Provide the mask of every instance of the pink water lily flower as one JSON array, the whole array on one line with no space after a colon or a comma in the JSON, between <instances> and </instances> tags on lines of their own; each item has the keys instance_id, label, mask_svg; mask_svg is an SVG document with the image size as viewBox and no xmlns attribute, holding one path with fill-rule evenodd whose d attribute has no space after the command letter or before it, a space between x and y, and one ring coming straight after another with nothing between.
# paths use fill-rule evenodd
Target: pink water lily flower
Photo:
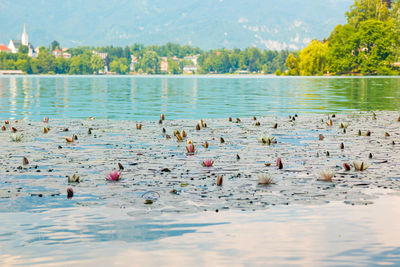
<instances>
[{"instance_id":1,"label":"pink water lily flower","mask_svg":"<svg viewBox=\"0 0 400 267\"><path fill-rule=\"evenodd\" d=\"M203 161L202 164L204 167L212 167L214 162L214 161L210 159L207 159Z\"/></svg>"},{"instance_id":2,"label":"pink water lily flower","mask_svg":"<svg viewBox=\"0 0 400 267\"><path fill-rule=\"evenodd\" d=\"M122 174L122 170L121 169L119 173L117 170L112 171L114 172L109 173L107 177L106 176L106 180L111 181L117 181L121 178Z\"/></svg>"},{"instance_id":3,"label":"pink water lily flower","mask_svg":"<svg viewBox=\"0 0 400 267\"><path fill-rule=\"evenodd\" d=\"M190 154L194 154L195 152L195 147L192 142L191 140L188 140L186 147L187 153Z\"/></svg>"}]
</instances>

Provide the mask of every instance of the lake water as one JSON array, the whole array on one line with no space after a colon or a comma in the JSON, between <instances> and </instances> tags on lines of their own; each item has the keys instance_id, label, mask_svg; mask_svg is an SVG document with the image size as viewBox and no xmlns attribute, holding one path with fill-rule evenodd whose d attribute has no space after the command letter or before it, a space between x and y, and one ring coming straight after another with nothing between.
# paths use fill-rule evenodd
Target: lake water
<instances>
[{"instance_id":1,"label":"lake water","mask_svg":"<svg viewBox=\"0 0 400 267\"><path fill-rule=\"evenodd\" d=\"M176 119L236 117L271 114L344 112L355 111L386 110L400 110L400 78L395 77L361 78L322 78L306 77L296 78L255 76L255 77L240 76L168 77L161 76L149 77L135 77L127 76L113 77L97 76L77 77L63 76L57 77L24 76L20 77L0 77L0 118L28 118L32 120L39 120L44 116L60 118L85 118L90 117L116 119L143 120L157 120L162 112L168 115L168 119Z\"/></svg>"},{"instance_id":2,"label":"lake water","mask_svg":"<svg viewBox=\"0 0 400 267\"><path fill-rule=\"evenodd\" d=\"M0 158L0 266L30 265L45 266L187 266L266 266L333 266L400 265L400 193L397 189L400 178L398 169L400 125L389 121L400 112L400 77L350 78L299 78L247 76L118 77L20 76L16 77L0 77L0 118L2 126L5 119L25 119L23 124L12 124L19 128L41 130L43 116L49 116L51 132L46 136L39 130L33 134L32 142L10 143L9 132L0 131L0 143L3 147ZM370 188L362 183L375 184L357 172L352 183L363 192L364 202L356 201L346 204L331 194L332 200L260 206L256 209L204 209L206 202L188 189L183 207L194 207L188 211L166 211L173 208L159 206L168 202L168 189L153 206L146 207L139 196L150 181L142 177L152 177L153 173L144 168L147 154L151 158L151 169L159 168L158 163L167 164L174 174L171 161L186 162L181 168L199 165L195 156L191 158L180 152L182 148L154 134L164 127L170 130L183 119L240 117L246 125L231 124L235 131L226 130L225 136L235 135L238 146L250 141L252 150L267 157L266 149L242 135L242 126L256 132L252 117L263 115L287 119L286 115L299 114L298 122L308 113L354 113L378 110L392 111L386 116L391 135L389 139L379 139L377 129L365 147L376 150L370 171L363 175L376 175L383 166L387 166L381 181L384 186ZM296 171L305 164L294 155L286 155L298 164L283 175L274 169L273 173L283 177L262 201L280 203L281 193L291 186L291 180L306 193L320 184L302 172L296 178ZM312 146L317 135L307 130L312 138L300 140L305 131L281 133L278 145L268 148L274 159L279 151L291 148L300 154L302 145L317 149L319 144ZM126 169L136 170L142 181L134 172L128 173L120 183L108 184L104 181L104 164L114 164L114 158L119 156L126 162L134 162ZM322 125L333 166L343 158L360 152L367 155L362 146L356 143L357 150L334 154L340 138L338 129ZM218 171L226 171L223 190L235 189L235 182L246 177L227 179L232 168L245 168L246 154L235 167L236 160L221 158L218 162L228 162ZM78 144L67 145L60 129L64 119L71 131L94 124L94 138L87 137L87 127L80 131ZM99 125L102 119L145 121L142 132L110 124L103 134ZM64 190L69 186L64 175L76 170L85 175L85 181L75 187L76 196L68 201ZM237 148L227 137L226 147L211 143L209 152L199 149L199 156L214 151L233 153ZM27 152L32 162L28 169L18 169L21 159ZM264 165L264 159L248 155L251 166ZM149 122L158 121L160 113L165 113L167 121L161 126ZM355 138L357 129L348 128L348 140ZM338 182L334 192L341 193L340 185L348 186L345 181ZM201 183L201 190L215 190L211 182L207 187ZM158 173L152 180L161 180L169 175ZM80 168L81 162L95 165L91 168ZM363 125L373 122L369 115L368 120L359 119ZM246 182L256 192L261 191L250 182ZM279 129L292 129L292 122L283 127ZM224 124L214 131L225 132ZM321 155L314 163L325 162ZM46 195L41 196L30 194L41 191ZM151 133L152 135L140 137L139 133ZM206 177L206 173L201 170L197 175ZM239 182L237 190L246 190ZM379 129L379 136L383 135L385 129ZM315 196L330 188L322 188ZM151 147L153 135L156 146ZM383 165L385 158L391 164ZM183 189L192 185L181 184ZM57 189L62 193L52 195ZM136 179L131 183L130 175ZM87 117L97 117L92 121ZM397 145L389 144L393 140ZM62 150L57 148L60 142Z\"/></svg>"}]
</instances>

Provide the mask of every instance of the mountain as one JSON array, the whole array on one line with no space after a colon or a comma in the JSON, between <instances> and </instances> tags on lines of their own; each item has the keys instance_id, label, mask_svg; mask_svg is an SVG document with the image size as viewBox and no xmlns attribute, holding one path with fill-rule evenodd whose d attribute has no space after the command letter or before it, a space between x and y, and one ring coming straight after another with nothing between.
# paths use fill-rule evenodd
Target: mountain
<instances>
[{"instance_id":1,"label":"mountain","mask_svg":"<svg viewBox=\"0 0 400 267\"><path fill-rule=\"evenodd\" d=\"M219 48L242 48L250 46L271 49L298 49L304 47L311 39L328 37L335 25L346 22L344 14L354 0L310 0L306 1L294 0L279 1L271 0L111 0L0 0L0 43L8 44L9 40L20 38L24 23L26 23L30 42L37 46L47 45L55 39L65 47L88 45L100 46L107 45L126 45L135 43L150 44L163 44L169 42L194 45L204 49Z\"/></svg>"}]
</instances>

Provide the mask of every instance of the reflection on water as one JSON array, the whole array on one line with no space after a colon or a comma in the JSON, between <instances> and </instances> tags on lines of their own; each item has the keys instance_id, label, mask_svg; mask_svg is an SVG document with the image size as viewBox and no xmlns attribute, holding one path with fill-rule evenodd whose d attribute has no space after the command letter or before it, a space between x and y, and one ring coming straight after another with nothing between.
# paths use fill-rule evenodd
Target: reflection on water
<instances>
[{"instance_id":1,"label":"reflection on water","mask_svg":"<svg viewBox=\"0 0 400 267\"><path fill-rule=\"evenodd\" d=\"M77 77L62 76L58 77L24 76L20 77L0 77L0 113L2 118L20 118L25 117L36 120L46 116L66 118L85 118L91 116L99 118L129 119L142 120L157 119L160 113L166 113L170 119L250 116L271 113L316 112L386 110L400 110L400 78L395 77L385 78L381 77L369 78L347 78L279 77L212 77L208 76L200 77L134 77L130 76L114 77L89 76Z\"/></svg>"},{"instance_id":2,"label":"reflection on water","mask_svg":"<svg viewBox=\"0 0 400 267\"><path fill-rule=\"evenodd\" d=\"M303 266L340 265L364 266L369 265L400 265L400 213L398 196L386 196L377 200L374 205L362 206L352 206L335 203L319 206L298 206L277 207L257 212L206 212L199 214L180 215L176 214L146 214L129 217L129 210L91 207L83 208L65 208L46 213L0 213L0 242L2 249L0 260L3 266L15 264L33 264L53 266L59 264L66 265L71 264L108 266L112 265L163 266L168 265L179 266L192 264L196 266L237 265L299 265Z\"/></svg>"}]
</instances>

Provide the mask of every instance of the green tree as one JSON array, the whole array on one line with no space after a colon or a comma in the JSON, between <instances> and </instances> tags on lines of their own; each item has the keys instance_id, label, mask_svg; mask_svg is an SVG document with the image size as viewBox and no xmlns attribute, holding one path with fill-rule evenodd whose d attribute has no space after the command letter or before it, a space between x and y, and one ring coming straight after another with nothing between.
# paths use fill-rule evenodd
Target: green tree
<instances>
[{"instance_id":1,"label":"green tree","mask_svg":"<svg viewBox=\"0 0 400 267\"><path fill-rule=\"evenodd\" d=\"M310 44L299 53L298 64L298 68L300 75L322 75L326 70L327 57L328 47L328 42L321 42L317 40L312 40Z\"/></svg>"},{"instance_id":2,"label":"green tree","mask_svg":"<svg viewBox=\"0 0 400 267\"><path fill-rule=\"evenodd\" d=\"M154 51L147 51L143 56L143 58L139 61L140 67L145 73L154 74L156 74L160 72L160 59L156 52Z\"/></svg>"},{"instance_id":3,"label":"green tree","mask_svg":"<svg viewBox=\"0 0 400 267\"><path fill-rule=\"evenodd\" d=\"M347 19L349 24L357 28L361 22L366 20L373 19L381 21L386 21L389 17L389 10L387 4L380 0L355 0L354 4L350 7L350 11L346 12Z\"/></svg>"},{"instance_id":4,"label":"green tree","mask_svg":"<svg viewBox=\"0 0 400 267\"><path fill-rule=\"evenodd\" d=\"M70 67L70 60L66 59L62 57L57 57L54 62L55 68L55 73L58 74L64 74L69 73Z\"/></svg>"},{"instance_id":5,"label":"green tree","mask_svg":"<svg viewBox=\"0 0 400 267\"><path fill-rule=\"evenodd\" d=\"M42 74L55 73L55 67L54 62L55 58L54 56L50 54L48 50L44 48L43 49L41 48L39 54L37 58L32 60L31 64L32 72L36 74Z\"/></svg>"},{"instance_id":6,"label":"green tree","mask_svg":"<svg viewBox=\"0 0 400 267\"><path fill-rule=\"evenodd\" d=\"M29 61L26 59L18 59L15 63L15 67L16 65L17 69L23 71L25 73L31 73L31 69Z\"/></svg>"},{"instance_id":7,"label":"green tree","mask_svg":"<svg viewBox=\"0 0 400 267\"><path fill-rule=\"evenodd\" d=\"M100 57L100 56L93 54L90 59L90 64L91 68L95 74L99 73L99 71L104 69L104 62Z\"/></svg>"},{"instance_id":8,"label":"green tree","mask_svg":"<svg viewBox=\"0 0 400 267\"><path fill-rule=\"evenodd\" d=\"M60 45L58 41L54 40L55 41L51 42L50 48L52 52L53 51L58 48L60 48Z\"/></svg>"},{"instance_id":9,"label":"green tree","mask_svg":"<svg viewBox=\"0 0 400 267\"><path fill-rule=\"evenodd\" d=\"M299 75L299 71L298 60L292 53L290 53L286 60L285 65L285 66L288 70L288 75Z\"/></svg>"},{"instance_id":10,"label":"green tree","mask_svg":"<svg viewBox=\"0 0 400 267\"><path fill-rule=\"evenodd\" d=\"M172 74L180 74L182 73L182 69L179 67L179 63L173 60L169 59L168 62L168 72Z\"/></svg>"},{"instance_id":11,"label":"green tree","mask_svg":"<svg viewBox=\"0 0 400 267\"><path fill-rule=\"evenodd\" d=\"M20 44L22 45L19 45L18 49L18 53L24 54L28 54L29 49L28 46L24 45Z\"/></svg>"},{"instance_id":12,"label":"green tree","mask_svg":"<svg viewBox=\"0 0 400 267\"><path fill-rule=\"evenodd\" d=\"M114 59L110 64L110 70L119 74L126 74L128 70L129 66L128 67L128 62L126 58L120 58L118 59Z\"/></svg>"}]
</instances>

